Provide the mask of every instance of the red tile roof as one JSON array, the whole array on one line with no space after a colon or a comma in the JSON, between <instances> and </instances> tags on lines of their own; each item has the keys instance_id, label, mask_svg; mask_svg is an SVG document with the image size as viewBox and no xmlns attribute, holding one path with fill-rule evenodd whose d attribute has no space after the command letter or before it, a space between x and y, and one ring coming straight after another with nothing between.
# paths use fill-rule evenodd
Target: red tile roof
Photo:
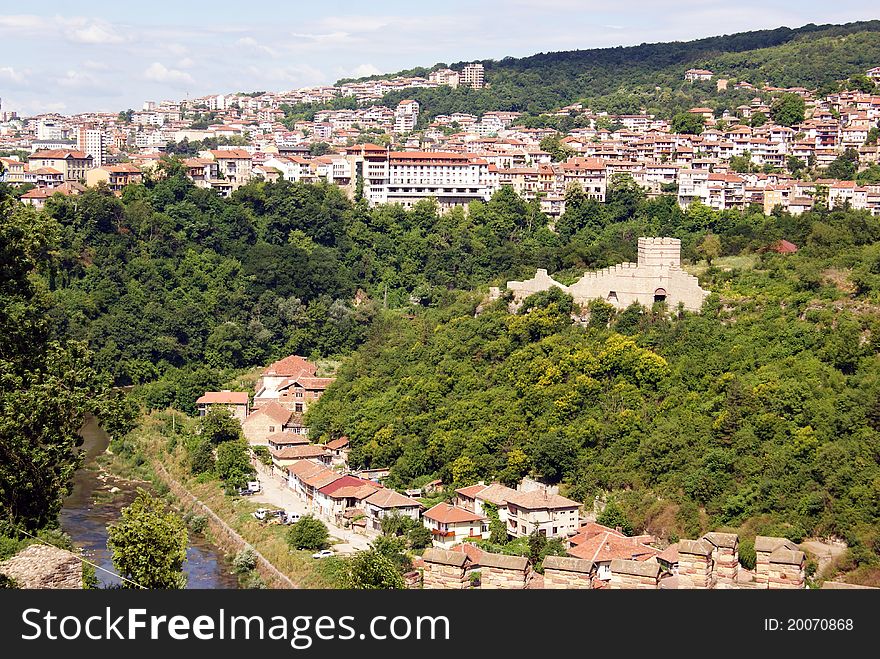
<instances>
[{"instance_id":1,"label":"red tile roof","mask_svg":"<svg viewBox=\"0 0 880 659\"><path fill-rule=\"evenodd\" d=\"M619 535L614 532L595 535L567 551L568 555L596 562L606 562L615 559L622 559L642 561L657 555L661 551L638 542L631 538Z\"/></svg>"},{"instance_id":2,"label":"red tile roof","mask_svg":"<svg viewBox=\"0 0 880 659\"><path fill-rule=\"evenodd\" d=\"M308 444L303 444L299 445L285 446L282 448L269 448L270 454L277 459L284 460L290 460L294 459L299 460L321 457L326 455L326 451L320 445Z\"/></svg>"},{"instance_id":3,"label":"red tile roof","mask_svg":"<svg viewBox=\"0 0 880 659\"><path fill-rule=\"evenodd\" d=\"M222 391L220 392L207 392L196 400L196 404L221 404L248 405L248 392L243 392Z\"/></svg>"},{"instance_id":4,"label":"red tile roof","mask_svg":"<svg viewBox=\"0 0 880 659\"><path fill-rule=\"evenodd\" d=\"M400 494L392 489L386 488L382 488L369 496L365 501L383 509L391 508L412 507L421 507L421 503L414 499Z\"/></svg>"},{"instance_id":5,"label":"red tile roof","mask_svg":"<svg viewBox=\"0 0 880 659\"><path fill-rule=\"evenodd\" d=\"M256 409L246 420L246 422L260 415L264 415L280 424L284 424L288 422L292 416L292 412L275 401L270 402Z\"/></svg>"},{"instance_id":6,"label":"red tile roof","mask_svg":"<svg viewBox=\"0 0 880 659\"><path fill-rule=\"evenodd\" d=\"M341 437L327 442L326 447L331 450L336 450L347 447L350 443L348 437Z\"/></svg>"},{"instance_id":7,"label":"red tile roof","mask_svg":"<svg viewBox=\"0 0 880 659\"><path fill-rule=\"evenodd\" d=\"M305 376L314 376L318 367L303 357L296 355L291 355L269 365L263 372L263 375L292 377Z\"/></svg>"},{"instance_id":8,"label":"red tile roof","mask_svg":"<svg viewBox=\"0 0 880 659\"><path fill-rule=\"evenodd\" d=\"M487 518L461 508L445 503L438 503L423 514L424 517L442 523L448 523L471 522L481 521Z\"/></svg>"}]
</instances>

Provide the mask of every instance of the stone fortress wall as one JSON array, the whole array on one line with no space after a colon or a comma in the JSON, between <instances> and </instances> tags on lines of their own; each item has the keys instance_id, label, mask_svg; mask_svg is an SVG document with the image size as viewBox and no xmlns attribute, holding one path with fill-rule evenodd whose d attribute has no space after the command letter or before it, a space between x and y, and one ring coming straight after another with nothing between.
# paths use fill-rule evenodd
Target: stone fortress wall
<instances>
[{"instance_id":1,"label":"stone fortress wall","mask_svg":"<svg viewBox=\"0 0 880 659\"><path fill-rule=\"evenodd\" d=\"M582 278L570 286L566 286L555 280L543 269L538 269L534 278L523 281L508 281L506 288L513 293L514 303L518 305L529 295L550 289L553 285L572 295L576 304L585 305L598 297L623 310L635 301L649 309L656 301L665 301L670 309L676 309L680 302L688 311L699 311L709 292L700 287L697 278L680 269L680 240L668 237L639 237L638 242L638 263L623 263L596 271L586 272Z\"/></svg>"}]
</instances>

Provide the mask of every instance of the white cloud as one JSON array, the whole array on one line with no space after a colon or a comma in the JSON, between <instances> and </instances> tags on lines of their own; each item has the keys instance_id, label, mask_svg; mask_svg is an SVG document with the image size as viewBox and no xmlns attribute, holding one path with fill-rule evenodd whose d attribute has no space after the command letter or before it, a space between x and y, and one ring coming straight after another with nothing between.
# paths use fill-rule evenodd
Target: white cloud
<instances>
[{"instance_id":1,"label":"white cloud","mask_svg":"<svg viewBox=\"0 0 880 659\"><path fill-rule=\"evenodd\" d=\"M291 33L292 37L318 42L337 42L346 40L350 37L350 33L343 31L335 31L328 33Z\"/></svg>"},{"instance_id":2,"label":"white cloud","mask_svg":"<svg viewBox=\"0 0 880 659\"><path fill-rule=\"evenodd\" d=\"M176 69L170 69L158 62L153 62L144 72L144 77L148 80L173 86L189 85L194 84L194 80L190 74Z\"/></svg>"},{"instance_id":3,"label":"white cloud","mask_svg":"<svg viewBox=\"0 0 880 659\"><path fill-rule=\"evenodd\" d=\"M13 83L18 85L22 85L26 83L26 78L23 72L16 71L13 67L5 66L0 68L0 80L1 80L7 83Z\"/></svg>"},{"instance_id":4,"label":"white cloud","mask_svg":"<svg viewBox=\"0 0 880 659\"><path fill-rule=\"evenodd\" d=\"M99 61L91 60L85 60L82 64L83 68L95 71L106 71L110 69L110 67L107 63Z\"/></svg>"},{"instance_id":5,"label":"white cloud","mask_svg":"<svg viewBox=\"0 0 880 659\"><path fill-rule=\"evenodd\" d=\"M383 72L373 64L363 63L350 70L338 69L338 73L340 77L346 78L350 77L354 78L365 77L382 74Z\"/></svg>"},{"instance_id":6,"label":"white cloud","mask_svg":"<svg viewBox=\"0 0 880 659\"><path fill-rule=\"evenodd\" d=\"M86 44L114 44L123 42L126 39L119 33L117 28L108 24L92 23L73 30L68 37L70 41Z\"/></svg>"},{"instance_id":7,"label":"white cloud","mask_svg":"<svg viewBox=\"0 0 880 659\"><path fill-rule=\"evenodd\" d=\"M177 65L182 68L191 68L196 62L192 59L188 57L178 60Z\"/></svg>"},{"instance_id":8,"label":"white cloud","mask_svg":"<svg viewBox=\"0 0 880 659\"><path fill-rule=\"evenodd\" d=\"M236 42L237 45L248 49L268 55L274 58L278 57L278 52L264 43L262 43L249 36L240 38Z\"/></svg>"}]
</instances>

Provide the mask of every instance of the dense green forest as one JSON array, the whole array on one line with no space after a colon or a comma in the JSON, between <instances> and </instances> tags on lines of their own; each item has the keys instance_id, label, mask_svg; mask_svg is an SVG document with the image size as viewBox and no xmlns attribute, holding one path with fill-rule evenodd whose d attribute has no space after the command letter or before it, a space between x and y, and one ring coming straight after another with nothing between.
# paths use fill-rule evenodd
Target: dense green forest
<instances>
[{"instance_id":1,"label":"dense green forest","mask_svg":"<svg viewBox=\"0 0 880 659\"><path fill-rule=\"evenodd\" d=\"M708 228L718 234L730 266L707 268L701 283L714 292L701 315L635 307L618 312L601 302L591 305L586 323L573 323L571 299L560 293L534 295L517 314L509 314L504 300L485 306L481 295L451 294L441 305L407 316L381 314L365 345L341 368L338 380L307 417L315 435L350 436L354 464L392 466L392 482L403 487L437 477L457 485L496 478L511 484L530 472L564 485L567 494L587 502L611 492L639 529L645 527L664 536L692 537L709 528L742 526L799 540L809 534L836 534L848 539L856 563L876 564L880 543L880 386L878 354L880 347L880 225L864 213L821 211L796 218L745 212L718 215L702 207L684 213L662 199L636 202L634 212L621 222L605 215L595 224L580 220L562 231L574 250L593 244L604 252L630 258L637 235L673 235L684 239L687 253ZM759 251L782 235L802 246L795 256Z\"/></svg>"},{"instance_id":2,"label":"dense green forest","mask_svg":"<svg viewBox=\"0 0 880 659\"><path fill-rule=\"evenodd\" d=\"M387 95L382 103L392 107L405 98L412 98L422 103L421 125L438 115L459 112L481 113L491 110L514 110L534 115L581 100L594 110L629 114L643 109L666 118L695 105L708 103L714 110L732 109L755 96L754 92L732 89L715 93L715 82L687 83L682 79L687 68L709 68L719 76L759 85L765 83L777 86L804 86L826 92L836 90L839 82L880 63L880 20L836 25L808 25L795 29L784 28L740 33L690 41L536 54L530 57L483 61L488 87L481 90L446 88L409 89ZM452 65L461 69L463 62Z\"/></svg>"},{"instance_id":3,"label":"dense green forest","mask_svg":"<svg viewBox=\"0 0 880 659\"><path fill-rule=\"evenodd\" d=\"M52 354L47 345L83 345L82 359L97 392L107 383L138 384L137 395L148 407L192 410L194 398L240 371L290 353L345 357L338 380L308 413L315 437L351 436L354 464L392 466L392 485L416 484L437 476L457 485L495 477L509 483L530 472L563 484L564 491L587 502L610 492L635 527L685 537L710 527L743 525L796 538L815 533L837 533L851 542L854 565L877 561L880 505L880 382L878 374L880 279L880 224L865 212L823 208L796 218L782 212L766 217L759 208L718 213L698 204L683 212L672 195L650 199L629 179L616 180L604 205L570 191L566 211L552 231L540 210L504 187L490 201L440 215L431 201L404 208L351 202L335 186L254 182L227 199L193 186L170 159L166 177L127 187L119 199L101 186L76 197L54 197L40 213L8 200L3 213L11 252L27 257L11 281L30 281L29 297L39 301L43 338L33 348ZM686 261L715 257L698 269L703 286L714 292L702 314L633 307L619 313L600 303L579 311L565 295L539 294L514 315L501 302L484 303L486 288L546 267L566 284L586 270L633 259L640 234L680 237ZM782 237L802 247L796 255L778 255L764 250ZM23 242L25 225L40 227L38 242ZM710 232L718 254L704 246ZM369 297L355 306L358 289Z\"/></svg>"}]
</instances>

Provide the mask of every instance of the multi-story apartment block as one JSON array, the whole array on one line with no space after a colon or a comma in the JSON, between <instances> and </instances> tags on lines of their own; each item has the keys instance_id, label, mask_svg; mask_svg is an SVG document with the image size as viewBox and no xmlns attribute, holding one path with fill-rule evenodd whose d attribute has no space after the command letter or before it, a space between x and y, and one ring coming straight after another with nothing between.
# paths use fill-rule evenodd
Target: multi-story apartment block
<instances>
[{"instance_id":1,"label":"multi-story apartment block","mask_svg":"<svg viewBox=\"0 0 880 659\"><path fill-rule=\"evenodd\" d=\"M474 89L480 89L484 87L484 67L482 63L477 62L465 66L460 73L460 84L464 86L468 86Z\"/></svg>"},{"instance_id":2,"label":"multi-story apartment block","mask_svg":"<svg viewBox=\"0 0 880 659\"><path fill-rule=\"evenodd\" d=\"M28 157L29 169L51 168L62 174L65 181L75 182L85 178L86 171L93 167L93 156L76 150L51 150L35 152Z\"/></svg>"},{"instance_id":3,"label":"multi-story apartment block","mask_svg":"<svg viewBox=\"0 0 880 659\"><path fill-rule=\"evenodd\" d=\"M419 110L419 102L407 99L402 101L398 104L394 114L394 132L399 133L407 133L412 132L415 128L418 120Z\"/></svg>"}]
</instances>

